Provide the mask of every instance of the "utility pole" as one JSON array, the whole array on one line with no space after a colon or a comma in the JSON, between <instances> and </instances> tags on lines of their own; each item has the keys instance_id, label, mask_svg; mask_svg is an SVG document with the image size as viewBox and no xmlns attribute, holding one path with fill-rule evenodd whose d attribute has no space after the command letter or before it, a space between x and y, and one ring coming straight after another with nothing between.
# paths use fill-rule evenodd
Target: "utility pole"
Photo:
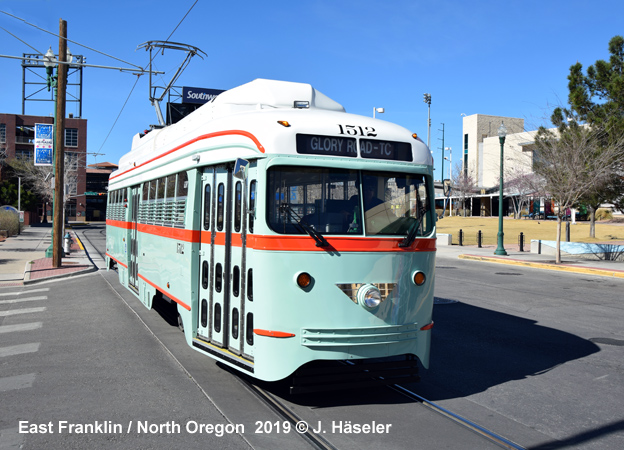
<instances>
[{"instance_id":1,"label":"utility pole","mask_svg":"<svg viewBox=\"0 0 624 450\"><path fill-rule=\"evenodd\" d=\"M442 155L440 180L443 181L444 171L444 136L445 132L444 128L445 124L443 122L442 125L443 129L438 131L442 131L442 147L441 153Z\"/></svg>"},{"instance_id":2,"label":"utility pole","mask_svg":"<svg viewBox=\"0 0 624 450\"><path fill-rule=\"evenodd\" d=\"M67 22L60 18L59 35L59 52L58 57L59 63L57 67L57 91L56 112L55 135L55 186L54 193L55 197L53 217L53 253L52 266L58 268L62 266L63 246L62 248L63 227L64 191L64 129L67 71L68 67L64 62L66 61L67 45Z\"/></svg>"}]
</instances>

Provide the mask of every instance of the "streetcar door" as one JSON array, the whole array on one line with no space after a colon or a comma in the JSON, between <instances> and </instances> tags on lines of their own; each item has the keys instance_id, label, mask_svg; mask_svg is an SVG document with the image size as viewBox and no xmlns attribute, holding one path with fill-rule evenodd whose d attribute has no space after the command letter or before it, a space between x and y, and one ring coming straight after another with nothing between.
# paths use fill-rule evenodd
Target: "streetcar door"
<instances>
[{"instance_id":1,"label":"streetcar door","mask_svg":"<svg viewBox=\"0 0 624 450\"><path fill-rule=\"evenodd\" d=\"M202 220L200 262L200 302L198 322L199 337L240 356L244 353L244 299L245 267L244 262L245 218L243 213L245 200L245 181L233 177L233 165L205 169L202 178Z\"/></svg>"},{"instance_id":2,"label":"streetcar door","mask_svg":"<svg viewBox=\"0 0 624 450\"><path fill-rule=\"evenodd\" d=\"M205 340L220 345L222 341L222 300L215 309L214 303L215 275L214 252L216 237L216 205L215 172L214 168L206 168L202 174L201 215L200 260L199 288L198 329L198 336Z\"/></svg>"},{"instance_id":3,"label":"streetcar door","mask_svg":"<svg viewBox=\"0 0 624 450\"><path fill-rule=\"evenodd\" d=\"M130 215L129 219L131 223L130 229L129 248L129 276L128 285L138 291L138 265L137 261L138 249L138 231L137 227L140 196L140 186L135 186L130 189L130 199L126 198L124 203L130 208Z\"/></svg>"}]
</instances>

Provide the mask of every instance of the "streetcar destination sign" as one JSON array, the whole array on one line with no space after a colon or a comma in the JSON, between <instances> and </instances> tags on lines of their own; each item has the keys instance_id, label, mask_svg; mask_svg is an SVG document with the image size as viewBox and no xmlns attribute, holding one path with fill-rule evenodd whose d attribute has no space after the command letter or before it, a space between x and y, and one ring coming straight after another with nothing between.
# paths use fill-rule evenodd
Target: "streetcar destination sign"
<instances>
[{"instance_id":1,"label":"streetcar destination sign","mask_svg":"<svg viewBox=\"0 0 624 450\"><path fill-rule=\"evenodd\" d=\"M412 152L411 145L407 143L401 142L386 141L366 139L360 139L360 153L362 158L382 159L386 160L405 161L412 161Z\"/></svg>"},{"instance_id":2,"label":"streetcar destination sign","mask_svg":"<svg viewBox=\"0 0 624 450\"><path fill-rule=\"evenodd\" d=\"M355 138L328 136L297 134L296 139L297 153L308 154L335 156L357 157L357 143Z\"/></svg>"},{"instance_id":3,"label":"streetcar destination sign","mask_svg":"<svg viewBox=\"0 0 624 450\"><path fill-rule=\"evenodd\" d=\"M296 147L297 153L304 154L335 156L357 157L358 153L358 147L356 138L317 135L297 134L296 139ZM403 161L412 161L412 149L409 143L368 139L361 138L359 141L359 153L362 158Z\"/></svg>"}]
</instances>

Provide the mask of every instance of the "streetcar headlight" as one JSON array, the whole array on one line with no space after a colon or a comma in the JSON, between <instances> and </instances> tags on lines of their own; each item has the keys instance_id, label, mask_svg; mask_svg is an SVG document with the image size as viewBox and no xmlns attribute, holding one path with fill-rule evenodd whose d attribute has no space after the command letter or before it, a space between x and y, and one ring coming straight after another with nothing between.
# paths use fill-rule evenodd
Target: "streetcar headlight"
<instances>
[{"instance_id":1,"label":"streetcar headlight","mask_svg":"<svg viewBox=\"0 0 624 450\"><path fill-rule=\"evenodd\" d=\"M358 294L358 301L360 305L368 309L372 309L377 307L382 301L380 290L376 287L370 284L366 284L359 289Z\"/></svg>"}]
</instances>

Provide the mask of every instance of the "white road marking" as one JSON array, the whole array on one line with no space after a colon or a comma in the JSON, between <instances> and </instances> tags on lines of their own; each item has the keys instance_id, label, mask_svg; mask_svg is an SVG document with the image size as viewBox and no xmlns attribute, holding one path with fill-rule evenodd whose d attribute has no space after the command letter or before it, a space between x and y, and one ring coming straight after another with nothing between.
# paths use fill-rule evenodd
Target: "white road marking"
<instances>
[{"instance_id":1,"label":"white road marking","mask_svg":"<svg viewBox=\"0 0 624 450\"><path fill-rule=\"evenodd\" d=\"M24 331L31 331L42 327L42 322L34 322L32 323L25 323L21 324L9 325L0 326L0 333L4 333Z\"/></svg>"},{"instance_id":2,"label":"white road marking","mask_svg":"<svg viewBox=\"0 0 624 450\"><path fill-rule=\"evenodd\" d=\"M0 378L0 392L3 392L31 387L35 379L36 375L35 373L34 373L9 377Z\"/></svg>"},{"instance_id":3,"label":"white road marking","mask_svg":"<svg viewBox=\"0 0 624 450\"><path fill-rule=\"evenodd\" d=\"M0 311L0 317L3 317L15 315L32 313L45 311L48 308L44 307L39 307L35 308L27 308L15 310L5 311Z\"/></svg>"},{"instance_id":4,"label":"white road marking","mask_svg":"<svg viewBox=\"0 0 624 450\"><path fill-rule=\"evenodd\" d=\"M0 347L0 357L5 357L17 355L22 354L35 352L39 350L40 343L31 343L29 344L23 344L5 347Z\"/></svg>"}]
</instances>

